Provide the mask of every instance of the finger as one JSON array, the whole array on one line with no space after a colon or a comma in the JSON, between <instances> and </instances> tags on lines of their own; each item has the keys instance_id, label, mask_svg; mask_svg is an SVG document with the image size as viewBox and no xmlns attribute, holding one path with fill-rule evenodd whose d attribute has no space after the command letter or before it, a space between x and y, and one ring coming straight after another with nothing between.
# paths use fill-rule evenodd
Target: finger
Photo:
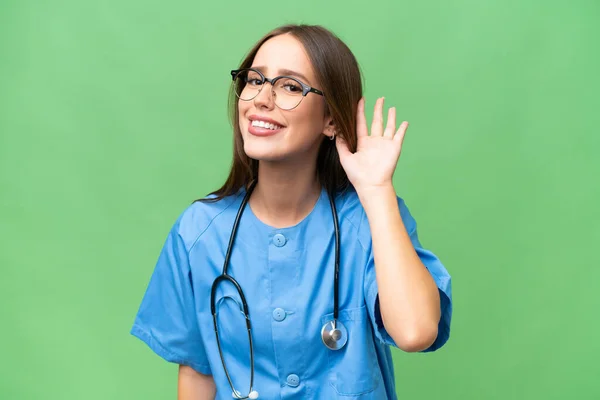
<instances>
[{"instance_id":1,"label":"finger","mask_svg":"<svg viewBox=\"0 0 600 400\"><path fill-rule=\"evenodd\" d=\"M405 122L402 122L395 135L393 139L393 140L399 142L401 146L402 145L408 126L409 125L407 121L403 121Z\"/></svg>"},{"instance_id":2,"label":"finger","mask_svg":"<svg viewBox=\"0 0 600 400\"><path fill-rule=\"evenodd\" d=\"M395 107L391 107L388 111L387 123L383 136L387 138L393 138L396 128L396 111Z\"/></svg>"},{"instance_id":3,"label":"finger","mask_svg":"<svg viewBox=\"0 0 600 400\"><path fill-rule=\"evenodd\" d=\"M359 137L368 135L367 124L365 116L365 111L364 106L365 102L364 97L361 97L361 98L358 103L357 110L357 136Z\"/></svg>"},{"instance_id":4,"label":"finger","mask_svg":"<svg viewBox=\"0 0 600 400\"><path fill-rule=\"evenodd\" d=\"M374 109L374 113L372 122L371 127L371 136L382 136L383 132L383 113L384 97L380 97L376 102Z\"/></svg>"}]
</instances>

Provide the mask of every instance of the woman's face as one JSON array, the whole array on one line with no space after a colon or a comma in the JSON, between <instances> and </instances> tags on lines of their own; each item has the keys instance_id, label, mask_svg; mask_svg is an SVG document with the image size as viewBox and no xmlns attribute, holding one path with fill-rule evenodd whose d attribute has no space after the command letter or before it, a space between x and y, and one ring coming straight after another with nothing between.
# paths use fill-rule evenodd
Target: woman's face
<instances>
[{"instance_id":1,"label":"woman's face","mask_svg":"<svg viewBox=\"0 0 600 400\"><path fill-rule=\"evenodd\" d=\"M308 93L297 107L291 110L284 110L277 107L274 102L270 83L265 82L261 91L255 98L249 101L238 100L239 125L244 142L244 151L251 158L263 161L281 161L289 159L304 159L309 155L317 152L324 133L330 135L334 132L329 118L325 116L325 101L323 96L313 93ZM301 43L291 35L285 34L268 39L258 50L251 67L261 71L265 77L270 79L281 75L292 76L312 87L322 90L316 80L312 65ZM260 120L276 125L274 130L258 126Z\"/></svg>"}]
</instances>

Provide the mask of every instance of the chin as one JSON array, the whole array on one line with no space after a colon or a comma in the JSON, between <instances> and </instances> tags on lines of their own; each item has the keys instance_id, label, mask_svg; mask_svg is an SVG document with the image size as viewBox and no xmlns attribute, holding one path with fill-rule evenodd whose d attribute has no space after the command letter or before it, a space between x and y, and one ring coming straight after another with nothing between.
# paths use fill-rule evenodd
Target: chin
<instances>
[{"instance_id":1,"label":"chin","mask_svg":"<svg viewBox=\"0 0 600 400\"><path fill-rule=\"evenodd\" d=\"M276 149L275 146L263 143L254 143L246 141L244 145L244 151L248 157L260 161L280 161L286 158L286 154L279 149Z\"/></svg>"}]
</instances>

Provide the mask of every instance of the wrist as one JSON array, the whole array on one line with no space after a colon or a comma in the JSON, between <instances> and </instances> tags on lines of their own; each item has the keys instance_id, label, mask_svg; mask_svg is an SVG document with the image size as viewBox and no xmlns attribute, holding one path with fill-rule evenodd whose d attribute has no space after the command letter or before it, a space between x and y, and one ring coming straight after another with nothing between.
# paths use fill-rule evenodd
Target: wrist
<instances>
[{"instance_id":1,"label":"wrist","mask_svg":"<svg viewBox=\"0 0 600 400\"><path fill-rule=\"evenodd\" d=\"M376 206L378 209L382 203L388 203L391 199L395 203L397 202L395 189L392 182L383 184L361 187L356 189L360 201L367 212L369 208Z\"/></svg>"}]
</instances>

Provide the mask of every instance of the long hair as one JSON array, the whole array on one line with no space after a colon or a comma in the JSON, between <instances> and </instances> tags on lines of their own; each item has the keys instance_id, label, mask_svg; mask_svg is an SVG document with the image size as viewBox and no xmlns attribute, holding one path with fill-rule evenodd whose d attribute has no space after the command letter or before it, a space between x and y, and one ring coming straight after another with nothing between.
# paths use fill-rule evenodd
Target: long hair
<instances>
[{"instance_id":1,"label":"long hair","mask_svg":"<svg viewBox=\"0 0 600 400\"><path fill-rule=\"evenodd\" d=\"M362 82L360 69L356 59L350 49L334 34L323 27L315 25L289 24L277 28L268 33L255 44L246 56L238 68L250 68L259 49L269 39L282 34L291 34L302 43L311 62L325 99L327 116L331 116L336 129L336 134L344 139L352 152L356 151L357 142L356 127L356 116L357 104L362 95ZM222 187L209 194L214 197L196 200L210 202L219 200L236 193L242 188L247 188L258 176L258 161L245 154L243 140L239 125L238 98L230 89L229 98L229 112L234 134L233 160L228 177ZM322 186L332 193L344 190L351 184L341 165L334 141L323 140L318 151L317 162L317 175Z\"/></svg>"}]
</instances>

